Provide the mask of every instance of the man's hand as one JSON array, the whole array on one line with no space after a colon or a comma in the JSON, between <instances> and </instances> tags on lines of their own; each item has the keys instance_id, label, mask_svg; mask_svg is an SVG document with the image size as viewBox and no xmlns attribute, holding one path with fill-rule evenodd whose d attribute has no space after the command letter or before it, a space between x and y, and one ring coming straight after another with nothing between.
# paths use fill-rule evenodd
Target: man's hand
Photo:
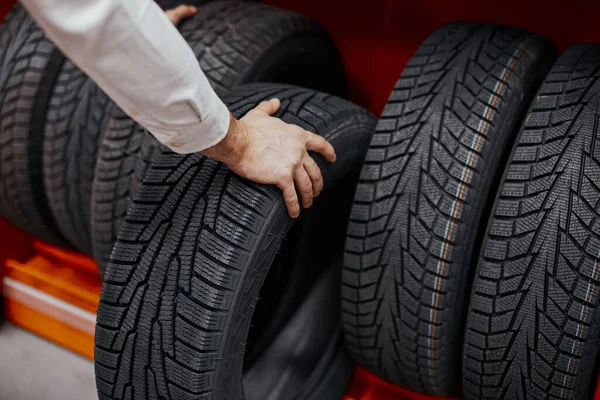
<instances>
[{"instance_id":1,"label":"man's hand","mask_svg":"<svg viewBox=\"0 0 600 400\"><path fill-rule=\"evenodd\" d=\"M315 161L308 155L307 151L320 152L329 162L334 162L336 158L335 151L331 144L320 136L305 130L295 125L288 124L272 116L280 108L280 102L277 98L261 103L238 121L232 116L229 130L225 138L218 144L202 152L205 155L223 162L234 172L242 177L258 183L275 185L281 189L290 217L295 218L299 216L300 210L296 189L297 187L304 208L310 208L314 197L318 196L323 188L323 181L321 172Z\"/></svg>"},{"instance_id":2,"label":"man's hand","mask_svg":"<svg viewBox=\"0 0 600 400\"><path fill-rule=\"evenodd\" d=\"M172 23L176 26L184 19L192 16L197 13L198 9L194 6L186 5L181 5L173 9L167 10L166 9L165 13Z\"/></svg>"},{"instance_id":3,"label":"man's hand","mask_svg":"<svg viewBox=\"0 0 600 400\"><path fill-rule=\"evenodd\" d=\"M232 116L228 133L220 143L202 152L205 155L223 162L234 172L242 177L258 183L277 185L281 189L289 214L293 218L299 217L300 209L296 188L300 194L303 207L308 208L312 206L313 198L319 195L323 187L323 181L320 169L312 158L308 155L307 151L314 151L320 153L330 162L335 161L336 156L333 147L322 137L294 125L286 124L281 120L271 116L281 107L278 99L263 102L238 121ZM182 5L164 12L176 27L182 20L195 14L198 10L195 6Z\"/></svg>"}]
</instances>

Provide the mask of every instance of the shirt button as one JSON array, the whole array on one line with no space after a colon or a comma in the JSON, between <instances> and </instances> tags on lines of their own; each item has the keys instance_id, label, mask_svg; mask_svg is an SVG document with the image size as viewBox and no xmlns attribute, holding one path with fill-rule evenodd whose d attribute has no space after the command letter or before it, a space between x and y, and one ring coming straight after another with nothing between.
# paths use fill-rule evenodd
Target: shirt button
<instances>
[{"instance_id":1,"label":"shirt button","mask_svg":"<svg viewBox=\"0 0 600 400\"><path fill-rule=\"evenodd\" d=\"M128 115L132 117L136 117L138 114L138 112L136 110L132 109L128 111Z\"/></svg>"},{"instance_id":2,"label":"shirt button","mask_svg":"<svg viewBox=\"0 0 600 400\"><path fill-rule=\"evenodd\" d=\"M179 147L183 144L179 142L173 142L169 145L172 147L178 148Z\"/></svg>"}]
</instances>

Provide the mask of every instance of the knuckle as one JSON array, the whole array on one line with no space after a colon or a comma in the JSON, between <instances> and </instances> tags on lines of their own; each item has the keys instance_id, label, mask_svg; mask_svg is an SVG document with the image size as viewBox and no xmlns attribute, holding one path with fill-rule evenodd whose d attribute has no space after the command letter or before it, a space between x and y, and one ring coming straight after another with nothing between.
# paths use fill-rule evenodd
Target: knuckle
<instances>
[{"instance_id":1,"label":"knuckle","mask_svg":"<svg viewBox=\"0 0 600 400\"><path fill-rule=\"evenodd\" d=\"M305 193L311 193L312 191L312 185L310 181L306 181L308 182L303 183L301 187L301 191Z\"/></svg>"},{"instance_id":2,"label":"knuckle","mask_svg":"<svg viewBox=\"0 0 600 400\"><path fill-rule=\"evenodd\" d=\"M290 186L286 186L286 189L288 190L284 190L283 195L283 196L286 201L287 202L293 200L295 197L295 191L291 188L288 187Z\"/></svg>"}]
</instances>

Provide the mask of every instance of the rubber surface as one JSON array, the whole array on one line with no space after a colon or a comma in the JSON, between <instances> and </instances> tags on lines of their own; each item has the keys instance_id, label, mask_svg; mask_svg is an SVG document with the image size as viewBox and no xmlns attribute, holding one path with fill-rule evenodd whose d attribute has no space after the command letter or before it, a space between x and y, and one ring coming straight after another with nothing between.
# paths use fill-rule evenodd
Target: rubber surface
<instances>
[{"instance_id":1,"label":"rubber surface","mask_svg":"<svg viewBox=\"0 0 600 400\"><path fill-rule=\"evenodd\" d=\"M221 95L242 83L259 81L284 82L338 94L345 93L345 81L343 69L337 49L325 31L317 23L295 13L258 3L230 1L216 1L203 6L197 15L181 24L180 31L192 48L205 74L217 93ZM134 123L122 110L116 109L109 122L106 134L99 153L92 199L92 217L93 253L98 262L99 270L103 273L120 226L144 175L157 155L162 151L163 146L139 125Z\"/></svg>"},{"instance_id":2,"label":"rubber surface","mask_svg":"<svg viewBox=\"0 0 600 400\"><path fill-rule=\"evenodd\" d=\"M91 232L91 200L97 156L108 121L115 105L101 89L70 61L66 61L57 78L47 110L43 147L43 159L44 165L43 174L47 200L57 225L63 235L73 247L87 254L93 254ZM158 5L165 9L173 8L181 4L199 4L203 1L190 2L157 0Z\"/></svg>"},{"instance_id":3,"label":"rubber surface","mask_svg":"<svg viewBox=\"0 0 600 400\"><path fill-rule=\"evenodd\" d=\"M41 31L21 6L16 6L2 25L0 35L1 50L0 81L0 167L0 212L8 219L26 232L52 243L62 245L64 243L52 217L45 198L43 183L41 161L41 142L44 130L45 112L52 87L64 58L45 37Z\"/></svg>"},{"instance_id":4,"label":"rubber surface","mask_svg":"<svg viewBox=\"0 0 600 400\"><path fill-rule=\"evenodd\" d=\"M95 354L98 390L101 399L185 399L253 398L253 393L244 392L242 377L260 373L260 356L252 364L244 361L244 351L253 347L252 342L247 345L251 324L256 326L253 311L264 307L277 309L278 301L265 303L258 300L273 266L277 275L279 261L302 256L306 263L285 266L292 270L318 275L313 264L319 266L322 275L342 253L347 219L350 209L353 188L376 121L372 115L344 100L306 89L270 84L254 84L237 89L224 99L236 116L241 116L264 100L276 97L282 98L282 107L277 115L287 122L318 132L331 141L338 153L337 163L329 164L320 157L314 156L324 175L325 188L311 209L295 222L289 219L280 191L273 187L250 183L232 174L221 164L198 155L179 155L167 152L157 159L137 194L121 230L107 269L98 312ZM325 251L286 254L296 246L282 246L282 241L293 242L285 233L311 222L310 213L328 215L307 245L326 244ZM310 329L317 329L323 325L318 318L305 318L305 325L318 324ZM331 335L317 337L326 342L318 354L324 354L330 345ZM322 307L324 312L335 305L334 298ZM328 193L338 200L332 204L324 200ZM288 352L300 347L298 343L289 343ZM305 365L306 372L317 368L313 365ZM319 234L320 230L328 233L326 240ZM284 394L293 388L280 388Z\"/></svg>"},{"instance_id":5,"label":"rubber surface","mask_svg":"<svg viewBox=\"0 0 600 400\"><path fill-rule=\"evenodd\" d=\"M96 137L98 133L93 129L95 117L107 100L105 96L99 94L97 101L103 104L81 119L68 121L70 116L80 117L81 104L73 115L74 97L85 103L85 95L81 96L80 87L95 86L89 83L84 84L88 79L69 61L63 70L65 56L47 40L39 28L20 5L16 5L2 25L0 36L0 59L2 63L0 86L8 85L5 102L0 110L4 119L2 145L3 172L8 175L0 176L5 185L0 196L0 208L5 216L22 229L51 243L67 246L67 241L79 249L91 253L89 218L89 200L94 166L88 167L95 159L95 154L90 154L99 145L89 146L89 136ZM80 138L78 133L64 132L64 127L79 124L91 126L88 132ZM77 165L80 169L71 169L83 150L88 153L89 159ZM177 1L159 1L158 5L169 8L181 3ZM68 160L64 152L75 156ZM77 145L81 142L87 142L82 148ZM91 88L89 92L97 92L98 88ZM84 128L80 125L75 131ZM79 180L83 176L86 182Z\"/></svg>"},{"instance_id":6,"label":"rubber surface","mask_svg":"<svg viewBox=\"0 0 600 400\"><path fill-rule=\"evenodd\" d=\"M480 230L489 210L489 201L494 198L494 181L501 171L503 153L510 147L529 101L550 66L556 52L553 45L542 37L516 29L483 24L450 24L436 31L422 44L408 64L397 83L382 114L363 167L349 226L343 277L342 303L345 338L356 361L388 381L422 393L441 396L454 396L460 392L461 349L472 259L479 249Z\"/></svg>"},{"instance_id":7,"label":"rubber surface","mask_svg":"<svg viewBox=\"0 0 600 400\"><path fill-rule=\"evenodd\" d=\"M61 70L51 96L46 116L46 123L43 141L43 173L47 199L55 221L65 238L78 250L88 254L92 254L91 233L91 196L98 149L114 104L102 90L71 62L67 61Z\"/></svg>"},{"instance_id":8,"label":"rubber surface","mask_svg":"<svg viewBox=\"0 0 600 400\"><path fill-rule=\"evenodd\" d=\"M337 261L330 264L308 292L304 301L280 332L263 350L251 367L247 369L243 377L244 392L246 399L266 400L287 399L325 399L340 400L354 369L355 365L343 343L341 336L339 297L341 273L341 256ZM265 304L258 302L258 308Z\"/></svg>"},{"instance_id":9,"label":"rubber surface","mask_svg":"<svg viewBox=\"0 0 600 400\"><path fill-rule=\"evenodd\" d=\"M557 61L536 96L519 134L497 196L479 260L468 315L464 352L464 386L467 399L591 399L591 379L596 375L594 365L600 343L600 290L599 271L600 238L598 234L600 187L600 147L598 141L600 113L600 45L579 45L571 48Z\"/></svg>"}]
</instances>

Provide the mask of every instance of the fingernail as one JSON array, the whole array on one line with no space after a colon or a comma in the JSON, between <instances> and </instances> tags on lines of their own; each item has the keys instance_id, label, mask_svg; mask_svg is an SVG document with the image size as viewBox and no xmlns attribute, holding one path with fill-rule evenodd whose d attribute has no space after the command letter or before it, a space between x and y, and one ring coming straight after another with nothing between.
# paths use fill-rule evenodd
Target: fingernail
<instances>
[{"instance_id":1,"label":"fingernail","mask_svg":"<svg viewBox=\"0 0 600 400\"><path fill-rule=\"evenodd\" d=\"M313 204L312 200L310 203L305 206L305 208L310 208Z\"/></svg>"},{"instance_id":2,"label":"fingernail","mask_svg":"<svg viewBox=\"0 0 600 400\"><path fill-rule=\"evenodd\" d=\"M268 101L272 102L276 102L280 100L276 98L275 98L273 98Z\"/></svg>"}]
</instances>

